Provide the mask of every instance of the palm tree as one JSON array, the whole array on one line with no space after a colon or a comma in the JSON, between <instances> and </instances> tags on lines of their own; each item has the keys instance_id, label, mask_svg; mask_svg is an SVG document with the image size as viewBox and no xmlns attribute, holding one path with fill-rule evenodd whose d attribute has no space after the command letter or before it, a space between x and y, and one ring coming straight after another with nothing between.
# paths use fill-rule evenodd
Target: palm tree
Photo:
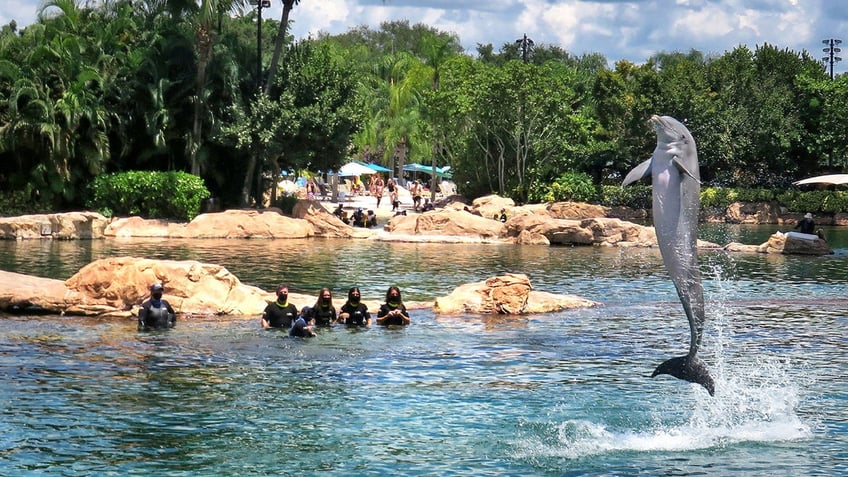
<instances>
[{"instance_id":1,"label":"palm tree","mask_svg":"<svg viewBox=\"0 0 848 477\"><path fill-rule=\"evenodd\" d=\"M275 46L273 55L269 67L269 71L264 89L264 94L269 95L274 78L278 68L283 46L285 42L286 38L287 29L289 21L289 16L294 6L300 3L300 0L283 0L283 8L282 15L277 36L275 40ZM262 81L259 77L256 81Z\"/></svg>"}]
</instances>

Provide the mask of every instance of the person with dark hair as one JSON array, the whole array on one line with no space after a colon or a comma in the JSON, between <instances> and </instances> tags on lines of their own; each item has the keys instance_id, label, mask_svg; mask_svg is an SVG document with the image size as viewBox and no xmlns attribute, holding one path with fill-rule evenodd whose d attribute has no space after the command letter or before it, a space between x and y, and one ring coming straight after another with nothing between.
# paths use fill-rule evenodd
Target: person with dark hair
<instances>
[{"instance_id":1,"label":"person with dark hair","mask_svg":"<svg viewBox=\"0 0 848 477\"><path fill-rule=\"evenodd\" d=\"M156 283L150 286L151 297L142 303L138 315L138 331L144 331L174 328L176 320L176 313L168 301L162 298L164 290L163 285Z\"/></svg>"},{"instance_id":2,"label":"person with dark hair","mask_svg":"<svg viewBox=\"0 0 848 477\"><path fill-rule=\"evenodd\" d=\"M309 324L309 316L312 312L312 308L307 306L301 310L300 314L294 322L289 332L289 336L296 337L313 337L317 335Z\"/></svg>"},{"instance_id":3,"label":"person with dark hair","mask_svg":"<svg viewBox=\"0 0 848 477\"><path fill-rule=\"evenodd\" d=\"M339 203L337 208L332 212L336 216L346 224L350 223L349 222L349 219L346 212L344 210L343 204Z\"/></svg>"},{"instance_id":4,"label":"person with dark hair","mask_svg":"<svg viewBox=\"0 0 848 477\"><path fill-rule=\"evenodd\" d=\"M288 329L292 327L298 315L296 306L288 302L288 287L285 285L279 285L276 290L277 296L277 300L267 305L261 317L261 324L264 329L275 328L283 328Z\"/></svg>"},{"instance_id":5,"label":"person with dark hair","mask_svg":"<svg viewBox=\"0 0 848 477\"><path fill-rule=\"evenodd\" d=\"M355 227L366 227L367 217L364 212L362 208L358 208L352 215L352 221L351 225Z\"/></svg>"},{"instance_id":6,"label":"person with dark hair","mask_svg":"<svg viewBox=\"0 0 848 477\"><path fill-rule=\"evenodd\" d=\"M328 288L322 288L319 294L316 302L308 316L310 319L311 324L322 327L328 327L337 321L337 312L332 302L332 291Z\"/></svg>"},{"instance_id":7,"label":"person with dark hair","mask_svg":"<svg viewBox=\"0 0 848 477\"><path fill-rule=\"evenodd\" d=\"M368 311L367 306L361 302L361 293L358 287L353 287L349 289L347 302L341 308L338 321L350 326L369 326L371 323L371 315Z\"/></svg>"},{"instance_id":8,"label":"person with dark hair","mask_svg":"<svg viewBox=\"0 0 848 477\"><path fill-rule=\"evenodd\" d=\"M386 301L381 306L377 314L377 324L385 326L392 325L406 325L410 324L410 319L409 314L402 300L400 289L396 286L392 286L387 290L386 297Z\"/></svg>"}]
</instances>

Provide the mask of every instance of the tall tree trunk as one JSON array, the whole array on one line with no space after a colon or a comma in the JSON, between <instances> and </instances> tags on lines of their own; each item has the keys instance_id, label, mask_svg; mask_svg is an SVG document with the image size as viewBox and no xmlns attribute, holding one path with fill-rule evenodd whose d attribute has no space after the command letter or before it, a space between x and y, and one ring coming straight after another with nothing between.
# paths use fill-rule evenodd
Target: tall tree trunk
<instances>
[{"instance_id":1,"label":"tall tree trunk","mask_svg":"<svg viewBox=\"0 0 848 477\"><path fill-rule=\"evenodd\" d=\"M280 58L285 41L290 13L294 6L299 4L300 0L283 0L283 8L282 15L277 36L275 40L275 47L268 73L267 80L265 84L264 92L266 95L270 94L270 90L279 65Z\"/></svg>"},{"instance_id":2,"label":"tall tree trunk","mask_svg":"<svg viewBox=\"0 0 848 477\"><path fill-rule=\"evenodd\" d=\"M275 40L275 46L274 51L263 91L263 95L269 95L272 84L277 71L286 35L290 13L294 6L299 4L300 0L283 0L283 11L277 36ZM257 167L259 151L252 151L249 157L241 195L242 199L242 206L247 206L249 201L250 193L255 178L254 175ZM261 204L262 196L261 198L262 191L256 190L257 204ZM262 78L257 78L257 81L262 81Z\"/></svg>"}]
</instances>

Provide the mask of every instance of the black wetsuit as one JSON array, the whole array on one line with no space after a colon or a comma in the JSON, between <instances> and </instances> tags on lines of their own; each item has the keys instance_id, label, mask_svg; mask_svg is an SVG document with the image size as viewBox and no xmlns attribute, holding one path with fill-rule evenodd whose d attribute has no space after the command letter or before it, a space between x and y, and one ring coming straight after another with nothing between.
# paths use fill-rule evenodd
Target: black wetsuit
<instances>
[{"instance_id":1,"label":"black wetsuit","mask_svg":"<svg viewBox=\"0 0 848 477\"><path fill-rule=\"evenodd\" d=\"M348 301L341 309L341 313L348 313L349 316L345 319L345 325L360 326L365 326L368 320L370 320L371 316L367 309L366 305L360 302L355 307Z\"/></svg>"},{"instance_id":2,"label":"black wetsuit","mask_svg":"<svg viewBox=\"0 0 848 477\"><path fill-rule=\"evenodd\" d=\"M162 299L155 302L151 299L144 302L141 306L138 317L138 329L141 331L156 329L165 329L174 327L176 319L176 314L174 310L166 300Z\"/></svg>"},{"instance_id":3,"label":"black wetsuit","mask_svg":"<svg viewBox=\"0 0 848 477\"><path fill-rule=\"evenodd\" d=\"M316 326L328 327L332 325L337 319L336 307L319 305L312 308L310 316Z\"/></svg>"},{"instance_id":4,"label":"black wetsuit","mask_svg":"<svg viewBox=\"0 0 848 477\"><path fill-rule=\"evenodd\" d=\"M295 321L289 332L289 336L300 337L305 337L314 336L314 334L309 331L308 325L305 318L299 316Z\"/></svg>"},{"instance_id":5,"label":"black wetsuit","mask_svg":"<svg viewBox=\"0 0 848 477\"><path fill-rule=\"evenodd\" d=\"M268 303L264 311L262 318L269 323L269 326L273 328L291 328L298 315L297 309L293 304L287 303L286 306L281 306L278 302Z\"/></svg>"},{"instance_id":6,"label":"black wetsuit","mask_svg":"<svg viewBox=\"0 0 848 477\"><path fill-rule=\"evenodd\" d=\"M391 307L387 304L383 303L380 308L377 314L378 319L388 315L389 311L398 310L407 318L409 318L409 314L404 305L402 303L397 307ZM385 326L390 325L404 325L404 321L399 317L393 317L379 323Z\"/></svg>"}]
</instances>

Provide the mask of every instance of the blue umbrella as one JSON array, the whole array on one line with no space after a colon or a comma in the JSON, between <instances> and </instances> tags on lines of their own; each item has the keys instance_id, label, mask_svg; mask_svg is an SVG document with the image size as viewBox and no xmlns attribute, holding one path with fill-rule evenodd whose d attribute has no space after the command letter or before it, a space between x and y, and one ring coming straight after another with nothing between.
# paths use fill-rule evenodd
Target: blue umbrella
<instances>
[{"instance_id":1,"label":"blue umbrella","mask_svg":"<svg viewBox=\"0 0 848 477\"><path fill-rule=\"evenodd\" d=\"M381 172L391 172L391 169L375 164L371 163L368 163L360 161L354 161L352 162L357 163L366 167L373 169L374 171Z\"/></svg>"}]
</instances>

